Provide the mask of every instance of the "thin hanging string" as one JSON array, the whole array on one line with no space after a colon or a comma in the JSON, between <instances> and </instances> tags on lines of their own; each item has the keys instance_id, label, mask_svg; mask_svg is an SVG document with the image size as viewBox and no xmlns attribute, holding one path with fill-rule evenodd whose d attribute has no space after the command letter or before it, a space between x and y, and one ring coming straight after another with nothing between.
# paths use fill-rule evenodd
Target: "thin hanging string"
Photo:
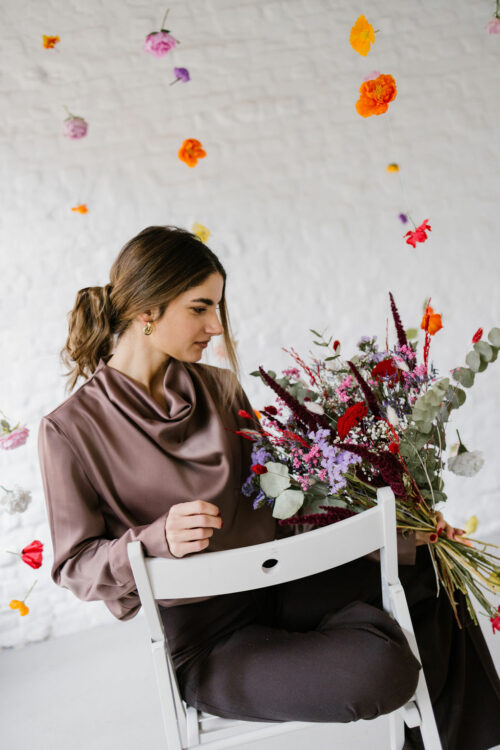
<instances>
[{"instance_id":1,"label":"thin hanging string","mask_svg":"<svg viewBox=\"0 0 500 750\"><path fill-rule=\"evenodd\" d=\"M397 173L398 178L404 203L409 206L405 185L402 174L401 167L400 167ZM391 115L389 111L387 119L388 127L392 150L396 152L395 142L391 120ZM407 208L404 213L408 218L416 230L416 226Z\"/></svg>"}]
</instances>

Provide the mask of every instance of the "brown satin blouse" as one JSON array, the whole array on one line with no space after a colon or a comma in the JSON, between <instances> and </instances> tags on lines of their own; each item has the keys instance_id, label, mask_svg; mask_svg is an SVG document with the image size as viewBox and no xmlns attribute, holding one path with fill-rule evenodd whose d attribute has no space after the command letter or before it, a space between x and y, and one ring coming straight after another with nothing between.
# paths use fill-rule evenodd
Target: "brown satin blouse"
<instances>
[{"instance_id":1,"label":"brown satin blouse","mask_svg":"<svg viewBox=\"0 0 500 750\"><path fill-rule=\"evenodd\" d=\"M253 410L242 388L231 409L221 410L214 398L216 385L213 374L217 368L201 364L187 364L174 359L168 361L163 383L166 410L130 377L106 364L108 357L100 360L93 375L70 397L40 421L38 449L54 554L51 575L55 583L69 589L82 600L103 600L114 616L121 620L132 619L141 608L127 554L127 542L140 539L148 556L172 557L165 535L165 524L169 510L176 503L201 499L219 506L224 526L211 536L207 552L267 542L275 538L277 525L270 508L253 510L252 501L240 492L250 468L251 443L226 429L248 427L248 422L237 415L238 409ZM161 606L170 606L204 600L211 596L179 600L159 600Z\"/></svg>"}]
</instances>

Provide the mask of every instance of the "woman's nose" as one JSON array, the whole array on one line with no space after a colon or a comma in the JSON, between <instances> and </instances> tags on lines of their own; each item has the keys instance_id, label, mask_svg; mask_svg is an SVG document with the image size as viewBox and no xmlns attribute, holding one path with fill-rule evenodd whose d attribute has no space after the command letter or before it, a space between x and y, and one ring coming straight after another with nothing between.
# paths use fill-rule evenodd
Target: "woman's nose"
<instances>
[{"instance_id":1,"label":"woman's nose","mask_svg":"<svg viewBox=\"0 0 500 750\"><path fill-rule=\"evenodd\" d=\"M219 335L223 333L223 327L216 313L211 317L210 321L207 327L207 332L209 332L213 335Z\"/></svg>"}]
</instances>

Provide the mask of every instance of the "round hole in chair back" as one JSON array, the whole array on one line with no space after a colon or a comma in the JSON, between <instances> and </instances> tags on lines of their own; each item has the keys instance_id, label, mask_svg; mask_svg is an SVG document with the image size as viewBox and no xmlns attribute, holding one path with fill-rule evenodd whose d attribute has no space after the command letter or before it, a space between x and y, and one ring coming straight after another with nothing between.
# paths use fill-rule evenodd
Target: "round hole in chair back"
<instances>
[{"instance_id":1,"label":"round hole in chair back","mask_svg":"<svg viewBox=\"0 0 500 750\"><path fill-rule=\"evenodd\" d=\"M278 564L278 560L273 558L264 561L262 565L262 571L265 573L272 573L275 568Z\"/></svg>"}]
</instances>

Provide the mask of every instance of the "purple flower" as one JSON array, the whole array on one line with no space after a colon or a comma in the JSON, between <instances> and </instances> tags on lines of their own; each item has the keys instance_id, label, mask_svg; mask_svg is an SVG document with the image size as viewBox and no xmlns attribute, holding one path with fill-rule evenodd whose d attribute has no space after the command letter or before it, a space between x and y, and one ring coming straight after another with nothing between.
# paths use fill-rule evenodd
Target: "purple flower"
<instances>
[{"instance_id":1,"label":"purple flower","mask_svg":"<svg viewBox=\"0 0 500 750\"><path fill-rule=\"evenodd\" d=\"M399 216L399 218L403 224L406 224L408 222L408 218L405 213L400 213Z\"/></svg>"},{"instance_id":2,"label":"purple flower","mask_svg":"<svg viewBox=\"0 0 500 750\"><path fill-rule=\"evenodd\" d=\"M188 82L190 80L190 76L189 71L185 68L174 67L174 75L176 76L175 80L168 85L172 85L180 80L184 82Z\"/></svg>"},{"instance_id":3,"label":"purple flower","mask_svg":"<svg viewBox=\"0 0 500 750\"><path fill-rule=\"evenodd\" d=\"M500 18L495 17L488 22L485 27L489 34L500 34Z\"/></svg>"},{"instance_id":4,"label":"purple flower","mask_svg":"<svg viewBox=\"0 0 500 750\"><path fill-rule=\"evenodd\" d=\"M167 30L162 30L162 31L150 33L146 38L144 45L143 50L159 58L165 56L169 51L171 49L176 46L177 41Z\"/></svg>"},{"instance_id":5,"label":"purple flower","mask_svg":"<svg viewBox=\"0 0 500 750\"><path fill-rule=\"evenodd\" d=\"M86 136L88 128L88 123L81 117L71 116L66 118L64 122L64 134L68 137L72 139L78 139Z\"/></svg>"}]
</instances>

